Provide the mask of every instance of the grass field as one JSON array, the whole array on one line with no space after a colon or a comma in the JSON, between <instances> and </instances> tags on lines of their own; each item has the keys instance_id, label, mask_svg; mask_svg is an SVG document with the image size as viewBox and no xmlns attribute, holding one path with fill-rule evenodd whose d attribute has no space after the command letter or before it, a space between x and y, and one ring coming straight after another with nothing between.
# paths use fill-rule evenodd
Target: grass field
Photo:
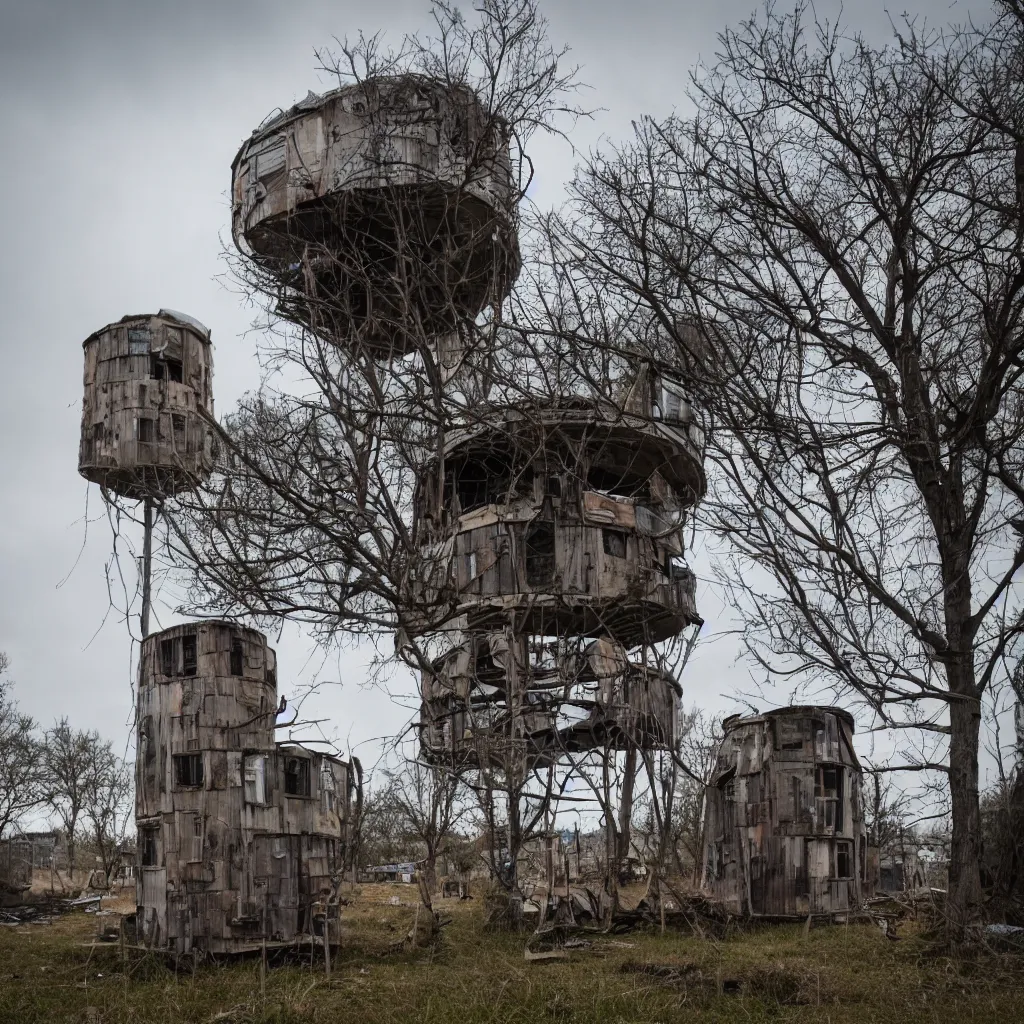
<instances>
[{"instance_id":1,"label":"grass field","mask_svg":"<svg viewBox=\"0 0 1024 1024\"><path fill-rule=\"evenodd\" d=\"M200 965L175 972L154 957L131 953L123 962L117 945L91 944L99 926L113 920L78 914L50 924L0 928L0 1022L37 1022L251 1024L258 1022L494 1022L726 1022L775 1021L882 1022L1024 1021L1024 960L1008 956L958 962L935 953L910 925L896 943L869 925L818 927L805 934L801 925L766 928L718 943L689 937L640 933L595 939L589 948L574 950L569 961L525 962L523 936L489 934L483 930L481 901L438 901L452 922L432 949L396 949L413 922L415 891L411 886L366 886L344 913L343 945L327 978L321 957L269 969L262 990L259 959L224 966ZM392 906L386 900L395 894L410 905Z\"/></svg>"}]
</instances>

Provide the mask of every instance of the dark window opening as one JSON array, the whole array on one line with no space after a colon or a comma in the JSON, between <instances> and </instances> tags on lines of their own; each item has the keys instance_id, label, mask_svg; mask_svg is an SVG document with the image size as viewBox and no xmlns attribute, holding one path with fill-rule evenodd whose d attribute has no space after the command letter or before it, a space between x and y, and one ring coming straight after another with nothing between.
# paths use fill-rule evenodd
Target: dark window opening
<instances>
[{"instance_id":1,"label":"dark window opening","mask_svg":"<svg viewBox=\"0 0 1024 1024\"><path fill-rule=\"evenodd\" d=\"M243 649L242 640L236 637L232 639L230 654L230 674L236 676L241 676L243 673Z\"/></svg>"},{"instance_id":2,"label":"dark window opening","mask_svg":"<svg viewBox=\"0 0 1024 1024\"><path fill-rule=\"evenodd\" d=\"M182 639L183 663L183 675L188 676L194 676L197 671L197 638L195 634L185 635Z\"/></svg>"},{"instance_id":3,"label":"dark window opening","mask_svg":"<svg viewBox=\"0 0 1024 1024\"><path fill-rule=\"evenodd\" d=\"M154 421L149 418L144 418L140 417L138 421L138 440L142 443L152 443L155 438Z\"/></svg>"},{"instance_id":4,"label":"dark window opening","mask_svg":"<svg viewBox=\"0 0 1024 1024\"><path fill-rule=\"evenodd\" d=\"M180 787L199 787L203 785L203 762L202 755L198 753L174 754L175 784Z\"/></svg>"},{"instance_id":5,"label":"dark window opening","mask_svg":"<svg viewBox=\"0 0 1024 1024\"><path fill-rule=\"evenodd\" d=\"M527 584L531 586L543 585L551 582L555 569L555 537L554 522L534 520L526 529L524 541L525 551L525 567Z\"/></svg>"},{"instance_id":6,"label":"dark window opening","mask_svg":"<svg viewBox=\"0 0 1024 1024\"><path fill-rule=\"evenodd\" d=\"M604 553L613 557L622 558L626 558L626 535L623 531L608 529L602 529Z\"/></svg>"},{"instance_id":7,"label":"dark window opening","mask_svg":"<svg viewBox=\"0 0 1024 1024\"><path fill-rule=\"evenodd\" d=\"M560 477L556 476L548 476L546 482L546 489L545 493L548 496L561 498L562 494L562 482Z\"/></svg>"},{"instance_id":8,"label":"dark window opening","mask_svg":"<svg viewBox=\"0 0 1024 1024\"><path fill-rule=\"evenodd\" d=\"M186 436L185 433L185 416L178 414L172 414L172 425L174 441L177 448L184 448Z\"/></svg>"},{"instance_id":9,"label":"dark window opening","mask_svg":"<svg viewBox=\"0 0 1024 1024\"><path fill-rule=\"evenodd\" d=\"M177 674L177 640L173 638L162 640L160 644L161 670L163 675L168 676L172 676Z\"/></svg>"},{"instance_id":10,"label":"dark window opening","mask_svg":"<svg viewBox=\"0 0 1024 1024\"><path fill-rule=\"evenodd\" d=\"M102 442L104 431L104 424L100 422L93 425L93 438L95 442Z\"/></svg>"},{"instance_id":11,"label":"dark window opening","mask_svg":"<svg viewBox=\"0 0 1024 1024\"><path fill-rule=\"evenodd\" d=\"M145 406L147 403L147 390L145 385L140 385L138 391L138 399L140 406Z\"/></svg>"},{"instance_id":12,"label":"dark window opening","mask_svg":"<svg viewBox=\"0 0 1024 1024\"><path fill-rule=\"evenodd\" d=\"M172 359L165 359L155 356L151 360L150 373L151 378L157 380L168 380L179 383L183 382L183 365L180 360Z\"/></svg>"},{"instance_id":13,"label":"dark window opening","mask_svg":"<svg viewBox=\"0 0 1024 1024\"><path fill-rule=\"evenodd\" d=\"M267 666L265 670L265 681L269 684L276 687L276 671L274 667Z\"/></svg>"},{"instance_id":14,"label":"dark window opening","mask_svg":"<svg viewBox=\"0 0 1024 1024\"><path fill-rule=\"evenodd\" d=\"M468 460L454 470L454 492L459 504L460 512L465 513L488 504L499 504L505 502L509 488L509 466L494 460ZM453 488L452 477L446 475L446 497L450 496Z\"/></svg>"},{"instance_id":15,"label":"dark window opening","mask_svg":"<svg viewBox=\"0 0 1024 1024\"><path fill-rule=\"evenodd\" d=\"M310 796L310 761L305 758L290 757L285 759L284 784L284 791L286 795L306 797Z\"/></svg>"},{"instance_id":16,"label":"dark window opening","mask_svg":"<svg viewBox=\"0 0 1024 1024\"><path fill-rule=\"evenodd\" d=\"M154 827L141 828L139 833L141 862L142 867L157 867L159 862L158 851L158 843L159 829Z\"/></svg>"},{"instance_id":17,"label":"dark window opening","mask_svg":"<svg viewBox=\"0 0 1024 1024\"><path fill-rule=\"evenodd\" d=\"M847 842L838 842L836 845L836 878L853 878L853 872L851 850L851 844Z\"/></svg>"},{"instance_id":18,"label":"dark window opening","mask_svg":"<svg viewBox=\"0 0 1024 1024\"><path fill-rule=\"evenodd\" d=\"M639 477L614 472L599 466L591 467L587 477L587 486L592 489L617 496L650 499L650 492L649 479L645 477Z\"/></svg>"}]
</instances>

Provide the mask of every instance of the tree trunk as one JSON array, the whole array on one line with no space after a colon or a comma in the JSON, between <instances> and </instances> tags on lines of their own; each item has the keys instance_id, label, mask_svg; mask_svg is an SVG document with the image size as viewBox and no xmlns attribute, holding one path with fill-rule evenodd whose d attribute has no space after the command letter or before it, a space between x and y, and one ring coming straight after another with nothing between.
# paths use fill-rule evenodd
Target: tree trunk
<instances>
[{"instance_id":1,"label":"tree trunk","mask_svg":"<svg viewBox=\"0 0 1024 1024\"><path fill-rule=\"evenodd\" d=\"M428 850L428 854L424 861L423 874L424 882L427 892L431 898L437 893L436 868L436 853Z\"/></svg>"},{"instance_id":2,"label":"tree trunk","mask_svg":"<svg viewBox=\"0 0 1024 1024\"><path fill-rule=\"evenodd\" d=\"M978 763L980 723L980 702L972 696L950 703L950 737L949 780L952 814L952 834L949 863L949 882L947 900L947 922L953 942L965 942L972 926L979 922L981 901L980 864L981 842Z\"/></svg>"}]
</instances>

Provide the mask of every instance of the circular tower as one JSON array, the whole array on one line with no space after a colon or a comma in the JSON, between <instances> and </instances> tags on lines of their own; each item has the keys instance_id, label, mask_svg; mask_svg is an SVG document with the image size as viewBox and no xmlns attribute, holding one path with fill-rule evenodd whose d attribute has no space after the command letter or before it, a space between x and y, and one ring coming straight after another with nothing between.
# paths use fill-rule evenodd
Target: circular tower
<instances>
[{"instance_id":1,"label":"circular tower","mask_svg":"<svg viewBox=\"0 0 1024 1024\"><path fill-rule=\"evenodd\" d=\"M209 330L193 318L166 309L156 314L128 316L95 332L83 343L85 368L79 471L87 479L116 494L132 499L161 498L192 489L208 477L212 468L212 433L198 412L212 413L212 349Z\"/></svg>"},{"instance_id":2,"label":"circular tower","mask_svg":"<svg viewBox=\"0 0 1024 1024\"><path fill-rule=\"evenodd\" d=\"M520 269L514 207L516 199L504 122L489 114L471 89L414 75L372 78L307 99L267 121L242 145L232 165L232 221L235 244L277 285L280 312L333 344L358 343L377 355L404 354L505 298Z\"/></svg>"},{"instance_id":3,"label":"circular tower","mask_svg":"<svg viewBox=\"0 0 1024 1024\"><path fill-rule=\"evenodd\" d=\"M704 885L736 915L776 918L806 918L810 915L836 915L857 909L870 884L862 790L862 770L853 747L854 721L850 714L836 707L787 707L752 716L726 718L714 775L707 789L704 862Z\"/></svg>"}]
</instances>

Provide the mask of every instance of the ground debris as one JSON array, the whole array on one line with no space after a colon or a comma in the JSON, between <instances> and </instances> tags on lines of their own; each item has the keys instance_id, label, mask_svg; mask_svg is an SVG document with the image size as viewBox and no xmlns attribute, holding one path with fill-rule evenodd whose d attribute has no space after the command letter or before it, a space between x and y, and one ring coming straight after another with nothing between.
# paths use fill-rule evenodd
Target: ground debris
<instances>
[{"instance_id":1,"label":"ground debris","mask_svg":"<svg viewBox=\"0 0 1024 1024\"><path fill-rule=\"evenodd\" d=\"M67 898L52 896L33 897L18 904L0 907L0 924L13 925L28 923L44 924L49 923L58 916L78 910L95 913L99 911L101 904L101 895L91 895L77 898Z\"/></svg>"},{"instance_id":2,"label":"ground debris","mask_svg":"<svg viewBox=\"0 0 1024 1024\"><path fill-rule=\"evenodd\" d=\"M814 972L797 970L778 964L755 968L745 972L725 975L720 971L711 973L692 961L662 964L632 961L626 961L620 968L622 973L640 974L656 979L662 985L693 995L724 995L754 997L768 1004L785 1005L816 1005L822 1002L821 976Z\"/></svg>"}]
</instances>

